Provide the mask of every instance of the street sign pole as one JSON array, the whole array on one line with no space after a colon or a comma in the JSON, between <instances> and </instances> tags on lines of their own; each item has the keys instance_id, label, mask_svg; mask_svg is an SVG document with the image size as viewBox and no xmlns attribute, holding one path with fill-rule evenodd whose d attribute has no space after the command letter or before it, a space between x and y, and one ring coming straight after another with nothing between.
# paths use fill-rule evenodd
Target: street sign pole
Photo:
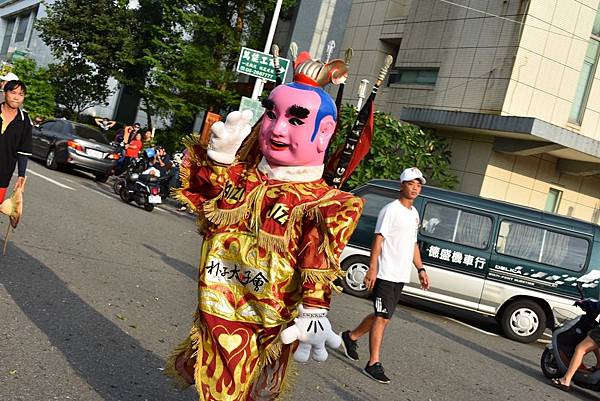
<instances>
[{"instance_id":1,"label":"street sign pole","mask_svg":"<svg viewBox=\"0 0 600 401\"><path fill-rule=\"evenodd\" d=\"M273 39L275 30L279 16L283 0L277 0L267 39L265 44L264 53L269 53ZM263 89L265 81L262 79L256 79L251 99L257 100Z\"/></svg>"}]
</instances>

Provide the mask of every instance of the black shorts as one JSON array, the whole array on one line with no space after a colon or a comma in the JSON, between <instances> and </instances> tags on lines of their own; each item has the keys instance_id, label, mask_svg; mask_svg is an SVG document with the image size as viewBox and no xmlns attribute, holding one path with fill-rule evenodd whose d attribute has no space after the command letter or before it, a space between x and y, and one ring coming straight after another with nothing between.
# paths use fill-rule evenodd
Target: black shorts
<instances>
[{"instance_id":1,"label":"black shorts","mask_svg":"<svg viewBox=\"0 0 600 401\"><path fill-rule=\"evenodd\" d=\"M600 326L596 326L588 332L588 336L598 345L600 345Z\"/></svg>"},{"instance_id":2,"label":"black shorts","mask_svg":"<svg viewBox=\"0 0 600 401\"><path fill-rule=\"evenodd\" d=\"M373 301L375 312L373 313L377 316L387 319L391 318L399 301L405 283L399 283L383 280L378 278L376 280L373 292Z\"/></svg>"}]
</instances>

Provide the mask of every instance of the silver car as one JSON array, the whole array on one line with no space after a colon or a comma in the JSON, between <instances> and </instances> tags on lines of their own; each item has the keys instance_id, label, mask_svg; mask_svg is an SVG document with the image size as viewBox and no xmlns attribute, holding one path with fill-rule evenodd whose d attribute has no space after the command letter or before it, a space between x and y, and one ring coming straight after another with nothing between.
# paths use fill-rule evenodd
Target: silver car
<instances>
[{"instance_id":1,"label":"silver car","mask_svg":"<svg viewBox=\"0 0 600 401\"><path fill-rule=\"evenodd\" d=\"M32 157L45 161L46 167L50 169L73 168L93 173L98 181L106 181L115 168L120 156L114 146L110 145L103 133L98 129L79 123L67 120L50 120L43 123L38 127L34 127L32 131Z\"/></svg>"}]
</instances>

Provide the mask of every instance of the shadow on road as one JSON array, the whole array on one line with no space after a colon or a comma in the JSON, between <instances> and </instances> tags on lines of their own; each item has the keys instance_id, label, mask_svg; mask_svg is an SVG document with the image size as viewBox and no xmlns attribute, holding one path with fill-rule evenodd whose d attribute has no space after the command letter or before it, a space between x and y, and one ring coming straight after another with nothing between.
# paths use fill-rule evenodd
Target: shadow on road
<instances>
[{"instance_id":1,"label":"shadow on road","mask_svg":"<svg viewBox=\"0 0 600 401\"><path fill-rule=\"evenodd\" d=\"M163 261L164 262L171 267L195 281L198 280L198 268L188 263L175 258L170 256L166 254L160 250L148 244L143 244L146 248L160 256Z\"/></svg>"},{"instance_id":2,"label":"shadow on road","mask_svg":"<svg viewBox=\"0 0 600 401\"><path fill-rule=\"evenodd\" d=\"M541 371L518 361L506 355L457 335L451 332L445 328L439 325L419 318L404 311L400 311L399 317L405 320L415 323L437 335L445 337L448 339L479 353L484 357L489 358L506 366L512 368L519 370L521 373L526 374L534 378L538 378L542 375Z\"/></svg>"},{"instance_id":3,"label":"shadow on road","mask_svg":"<svg viewBox=\"0 0 600 401\"><path fill-rule=\"evenodd\" d=\"M174 389L171 383L161 370L165 362L152 352L143 348L139 342L128 335L120 328L85 302L45 265L13 245L9 250L8 255L0 260L0 281L20 309L48 338L51 344L62 353L74 371L82 378L105 400L178 400L189 399Z\"/></svg>"}]
</instances>

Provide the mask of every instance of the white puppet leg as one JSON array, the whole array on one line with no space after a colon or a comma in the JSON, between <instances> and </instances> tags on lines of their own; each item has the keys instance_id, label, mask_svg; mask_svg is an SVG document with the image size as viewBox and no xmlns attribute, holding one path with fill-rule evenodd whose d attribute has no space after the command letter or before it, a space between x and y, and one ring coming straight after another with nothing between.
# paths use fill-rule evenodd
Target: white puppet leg
<instances>
[{"instance_id":1,"label":"white puppet leg","mask_svg":"<svg viewBox=\"0 0 600 401\"><path fill-rule=\"evenodd\" d=\"M326 345L332 348L336 349L340 347L342 342L341 338L338 334L331 331L328 336L326 340Z\"/></svg>"},{"instance_id":2,"label":"white puppet leg","mask_svg":"<svg viewBox=\"0 0 600 401\"><path fill-rule=\"evenodd\" d=\"M308 361L309 359L312 345L308 343L306 343L300 342L296 351L295 351L293 356L295 361L303 363Z\"/></svg>"},{"instance_id":3,"label":"white puppet leg","mask_svg":"<svg viewBox=\"0 0 600 401\"><path fill-rule=\"evenodd\" d=\"M326 360L328 356L328 353L325 347L325 343L321 343L313 345L312 350L312 357L315 361L322 362Z\"/></svg>"}]
</instances>

